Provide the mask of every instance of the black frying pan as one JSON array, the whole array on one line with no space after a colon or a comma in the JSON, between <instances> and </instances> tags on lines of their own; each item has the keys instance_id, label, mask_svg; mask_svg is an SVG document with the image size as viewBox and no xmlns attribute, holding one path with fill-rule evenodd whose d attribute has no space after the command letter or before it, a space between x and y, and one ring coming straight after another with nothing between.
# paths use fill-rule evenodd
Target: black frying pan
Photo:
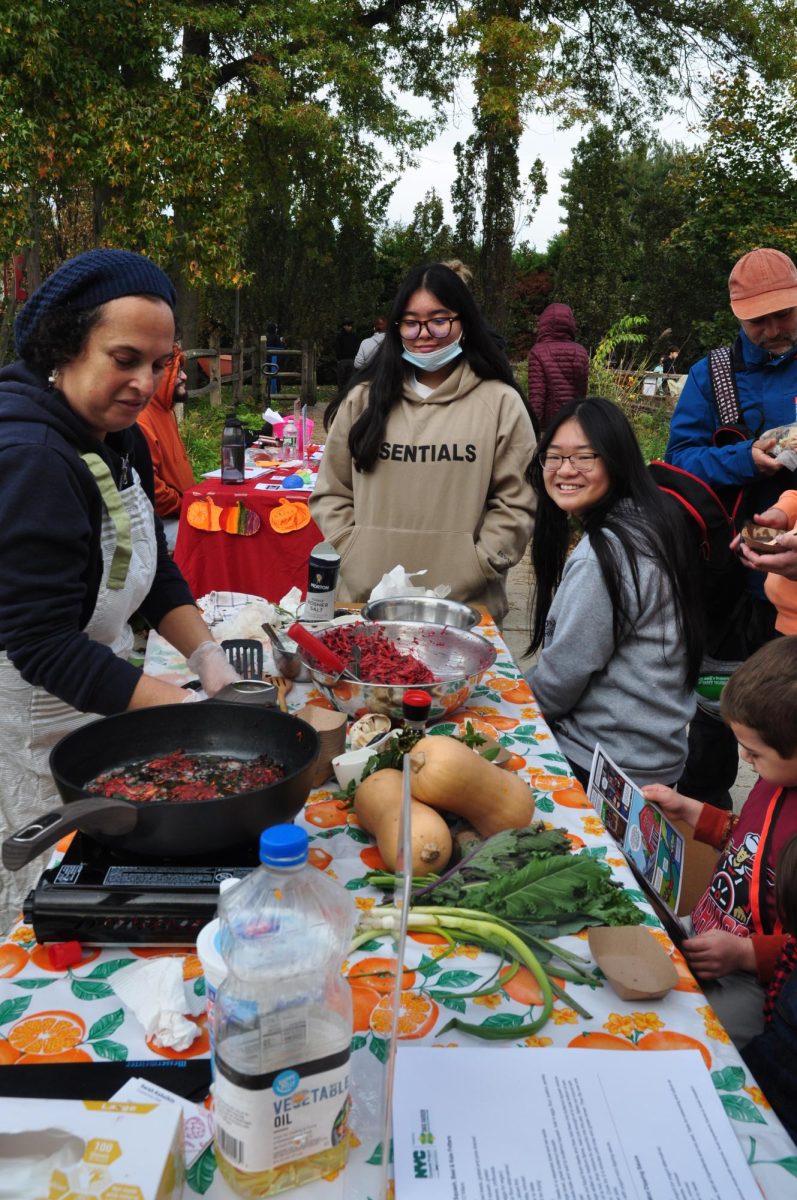
<instances>
[{"instance_id":1,"label":"black frying pan","mask_svg":"<svg viewBox=\"0 0 797 1200\"><path fill-rule=\"evenodd\" d=\"M274 709L208 701L199 703L153 707L115 715L84 726L64 737L50 753L50 769L65 806L41 815L2 843L2 861L9 870L19 869L76 827L102 844L115 849L153 856L189 856L256 840L264 827L292 820L301 809L310 791L312 770L319 751L318 733L306 722ZM179 749L192 753L214 753L249 759L265 753L284 766L286 777L265 788L209 800L190 802L152 801L142 802L86 796L85 785L100 773Z\"/></svg>"}]
</instances>

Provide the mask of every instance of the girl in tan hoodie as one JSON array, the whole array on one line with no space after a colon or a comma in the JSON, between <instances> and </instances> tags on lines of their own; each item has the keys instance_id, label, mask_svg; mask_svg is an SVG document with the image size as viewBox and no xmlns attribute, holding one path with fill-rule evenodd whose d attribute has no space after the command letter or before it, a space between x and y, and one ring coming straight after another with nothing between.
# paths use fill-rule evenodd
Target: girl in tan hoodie
<instances>
[{"instance_id":1,"label":"girl in tan hoodie","mask_svg":"<svg viewBox=\"0 0 797 1200\"><path fill-rule=\"evenodd\" d=\"M450 585L453 599L485 605L499 624L506 612L505 573L522 557L532 532L535 497L523 474L536 444L531 422L507 358L491 336L467 286L449 267L435 264L416 267L403 282L392 307L384 342L375 356L351 381L351 389L329 407L325 420L329 432L310 511L326 537L341 552L340 602L364 601L384 573L400 563L409 573L425 570L424 586Z\"/></svg>"}]
</instances>

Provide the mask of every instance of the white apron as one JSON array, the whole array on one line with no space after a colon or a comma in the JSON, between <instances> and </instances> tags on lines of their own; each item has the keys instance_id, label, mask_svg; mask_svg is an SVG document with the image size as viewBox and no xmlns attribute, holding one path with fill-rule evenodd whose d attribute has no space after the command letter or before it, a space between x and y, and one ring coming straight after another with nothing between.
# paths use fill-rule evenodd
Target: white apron
<instances>
[{"instance_id":1,"label":"white apron","mask_svg":"<svg viewBox=\"0 0 797 1200\"><path fill-rule=\"evenodd\" d=\"M97 718L94 714L82 713L41 688L26 683L4 652L0 652L0 833L4 837L60 801L48 765L50 750L64 735ZM134 470L134 485L119 493L107 465L96 453L82 456L96 479L104 504L101 537L103 570L95 608L84 632L92 640L110 647L119 656L127 659L133 648L133 634L129 621L149 592L156 573L157 557L153 508ZM45 867L45 855L15 873L0 867L0 935L7 931L19 911L23 899Z\"/></svg>"}]
</instances>

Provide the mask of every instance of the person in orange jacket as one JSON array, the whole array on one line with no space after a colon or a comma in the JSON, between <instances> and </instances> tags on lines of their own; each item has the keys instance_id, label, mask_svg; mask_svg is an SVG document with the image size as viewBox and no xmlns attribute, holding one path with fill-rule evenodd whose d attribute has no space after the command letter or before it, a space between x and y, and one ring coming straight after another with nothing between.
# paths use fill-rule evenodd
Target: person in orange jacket
<instances>
[{"instance_id":1,"label":"person in orange jacket","mask_svg":"<svg viewBox=\"0 0 797 1200\"><path fill-rule=\"evenodd\" d=\"M155 510L163 523L169 549L174 548L183 492L195 484L194 474L179 429L174 411L174 404L186 399L185 357L176 346L174 361L164 372L159 386L146 409L138 416L138 424L146 438L151 454L155 484Z\"/></svg>"}]
</instances>

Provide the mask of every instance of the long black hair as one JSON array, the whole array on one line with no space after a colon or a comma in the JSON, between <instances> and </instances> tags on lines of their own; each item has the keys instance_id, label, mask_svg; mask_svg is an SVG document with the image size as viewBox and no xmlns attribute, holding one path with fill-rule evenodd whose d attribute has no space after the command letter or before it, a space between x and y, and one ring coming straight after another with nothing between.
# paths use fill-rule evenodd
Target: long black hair
<instances>
[{"instance_id":1,"label":"long black hair","mask_svg":"<svg viewBox=\"0 0 797 1200\"><path fill-rule=\"evenodd\" d=\"M485 380L498 379L516 390L522 396L508 359L487 326L468 287L453 270L441 263L421 264L412 269L403 281L393 302L384 339L377 352L362 370L352 375L345 388L327 408L324 423L329 428L345 395L358 383L369 384L367 406L350 431L349 446L356 468L363 471L371 469L376 461L390 409L400 400L409 365L402 358L403 344L397 327L413 294L420 289L428 290L446 307L459 316L463 331L461 341L463 356L476 375Z\"/></svg>"},{"instance_id":2,"label":"long black hair","mask_svg":"<svg viewBox=\"0 0 797 1200\"><path fill-rule=\"evenodd\" d=\"M690 686L696 682L702 657L703 627L697 551L677 505L671 505L655 484L646 467L632 427L619 407L605 398L592 396L572 401L560 410L545 430L526 474L539 499L531 552L537 588L532 609L532 651L543 645L546 619L565 564L569 540L568 517L545 491L541 459L560 427L570 419L578 420L591 447L600 457L611 481L606 496L579 517L585 533L589 536L612 605L614 642L633 632L633 619L624 596L620 563L607 533L617 540L630 567L637 602L641 601L638 562L640 556L656 559L673 598L678 629L685 645L687 664L686 681ZM624 499L632 502L617 510L617 502ZM662 604L667 598L663 588Z\"/></svg>"}]
</instances>

